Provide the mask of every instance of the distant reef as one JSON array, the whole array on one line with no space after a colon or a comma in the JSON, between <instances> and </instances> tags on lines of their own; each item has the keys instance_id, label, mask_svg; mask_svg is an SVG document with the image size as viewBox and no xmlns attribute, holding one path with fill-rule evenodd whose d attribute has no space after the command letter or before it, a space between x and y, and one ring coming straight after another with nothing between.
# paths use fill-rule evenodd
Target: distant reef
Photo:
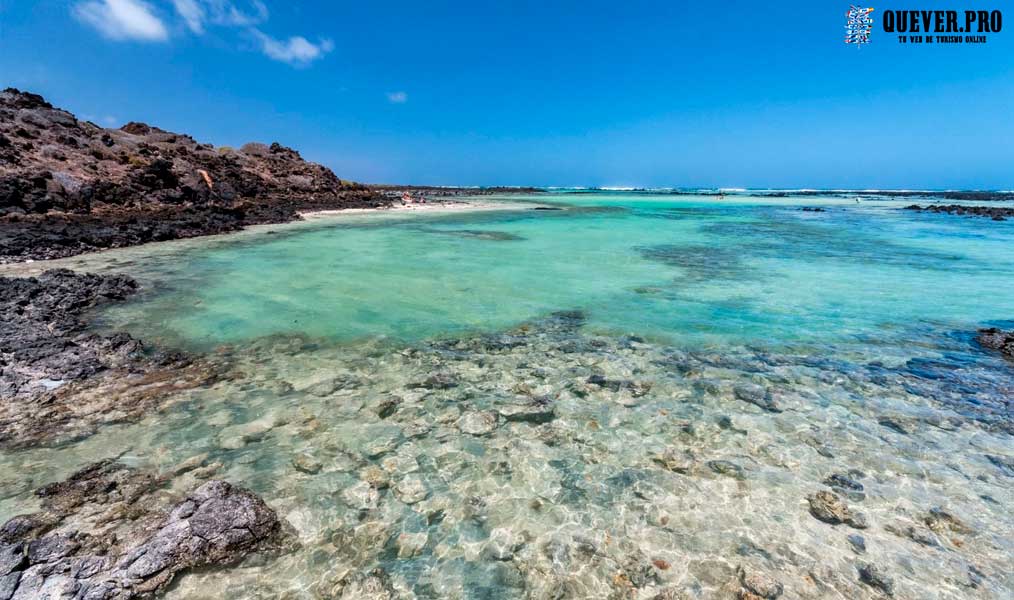
<instances>
[{"instance_id":1,"label":"distant reef","mask_svg":"<svg viewBox=\"0 0 1014 600\"><path fill-rule=\"evenodd\" d=\"M933 205L921 206L917 204L913 204L905 207L906 210L911 210L923 212L943 213L964 216L974 216L990 218L995 221L1003 221L1014 216L1014 208L991 206L943 205Z\"/></svg>"},{"instance_id":2,"label":"distant reef","mask_svg":"<svg viewBox=\"0 0 1014 600\"><path fill-rule=\"evenodd\" d=\"M189 135L171 132L143 123L131 122L118 129L106 129L53 106L39 95L8 88L0 93L0 263L65 257L93 250L234 231L251 224L287 222L298 218L298 212L307 210L381 207L393 202L389 194L337 177L329 168L304 160L296 150L277 144L248 143L237 149L198 142Z\"/></svg>"}]
</instances>

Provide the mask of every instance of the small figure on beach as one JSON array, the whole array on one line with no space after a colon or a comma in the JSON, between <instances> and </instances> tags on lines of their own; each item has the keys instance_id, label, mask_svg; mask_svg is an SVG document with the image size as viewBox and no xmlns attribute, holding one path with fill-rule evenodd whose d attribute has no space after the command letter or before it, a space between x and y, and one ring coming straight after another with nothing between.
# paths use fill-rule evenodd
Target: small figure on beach
<instances>
[{"instance_id":1,"label":"small figure on beach","mask_svg":"<svg viewBox=\"0 0 1014 600\"><path fill-rule=\"evenodd\" d=\"M407 190L402 192L401 199L402 203L408 205L422 204L426 204L426 199L422 196L413 196L411 192Z\"/></svg>"}]
</instances>

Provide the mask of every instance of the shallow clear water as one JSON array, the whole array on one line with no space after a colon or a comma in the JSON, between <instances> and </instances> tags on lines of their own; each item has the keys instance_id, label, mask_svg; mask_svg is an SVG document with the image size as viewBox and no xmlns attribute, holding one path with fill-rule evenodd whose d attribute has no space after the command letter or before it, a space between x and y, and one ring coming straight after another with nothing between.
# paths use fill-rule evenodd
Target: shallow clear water
<instances>
[{"instance_id":1,"label":"shallow clear water","mask_svg":"<svg viewBox=\"0 0 1014 600\"><path fill-rule=\"evenodd\" d=\"M1014 376L1010 365L976 348L970 336L978 326L1014 317L1014 222L911 213L893 201L684 197L608 194L564 194L538 198L565 210L515 209L474 213L354 216L259 229L239 235L129 249L64 262L84 268L130 272L147 285L142 297L98 315L102 327L205 354L229 370L229 378L140 423L111 427L69 446L4 454L0 518L33 508L30 490L97 459L126 452L123 461L162 469L204 452L215 475L256 490L292 524L303 546L291 555L233 570L186 576L171 594L180 597L336 597L361 595L356 578L380 566L394 594L422 598L651 597L670 589L692 598L733 597L738 566L765 572L785 585L784 598L878 597L855 573L858 562L877 562L893 576L901 598L1001 598L1013 595L1014 521L1006 509L1014 499L1014 459L1010 407ZM828 475L862 471L863 494L848 503L872 522L863 532L822 523L808 514L806 496L825 488ZM936 530L926 523L934 507L959 516L972 533ZM744 399L753 385L765 390L777 413ZM864 534L868 553L858 557L845 538ZM307 459L321 466L314 475L294 467Z\"/></svg>"},{"instance_id":2,"label":"shallow clear water","mask_svg":"<svg viewBox=\"0 0 1014 600\"><path fill-rule=\"evenodd\" d=\"M175 340L182 346L200 348L277 333L301 332L343 340L384 335L410 341L458 331L489 331L560 309L584 309L594 330L639 334L683 343L826 341L868 334L877 328L931 322L961 330L1014 313L1014 224L898 211L903 202L857 203L849 200L807 200L804 205L827 207L824 213L799 211L800 202L597 195L561 197L575 206L565 211L503 211L436 217L353 217L290 228L209 249L197 248L169 261L138 265L159 287L146 301L134 303L110 315L115 326Z\"/></svg>"}]
</instances>

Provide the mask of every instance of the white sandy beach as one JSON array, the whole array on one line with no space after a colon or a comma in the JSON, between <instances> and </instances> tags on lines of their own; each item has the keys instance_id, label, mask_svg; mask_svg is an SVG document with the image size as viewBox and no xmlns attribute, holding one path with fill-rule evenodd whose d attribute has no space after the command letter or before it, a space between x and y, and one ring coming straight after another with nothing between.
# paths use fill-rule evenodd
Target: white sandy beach
<instances>
[{"instance_id":1,"label":"white sandy beach","mask_svg":"<svg viewBox=\"0 0 1014 600\"><path fill-rule=\"evenodd\" d=\"M382 207L310 211L300 212L299 215L305 219L314 219L369 214L392 213L434 213L468 211L507 210L515 210L521 208L533 208L543 205L514 202L503 202L483 200L454 200L445 202L437 201L432 201L424 203L402 203Z\"/></svg>"}]
</instances>

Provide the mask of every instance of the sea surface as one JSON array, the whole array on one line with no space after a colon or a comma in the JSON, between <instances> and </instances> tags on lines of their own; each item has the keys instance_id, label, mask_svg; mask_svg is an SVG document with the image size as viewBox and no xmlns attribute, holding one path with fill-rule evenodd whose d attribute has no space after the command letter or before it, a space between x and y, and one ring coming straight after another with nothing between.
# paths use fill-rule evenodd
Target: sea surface
<instances>
[{"instance_id":1,"label":"sea surface","mask_svg":"<svg viewBox=\"0 0 1014 600\"><path fill-rule=\"evenodd\" d=\"M761 573L782 585L781 598L882 598L884 593L860 581L859 568L873 563L891 578L896 599L1014 598L1014 365L974 343L975 329L1014 320L1014 222L903 211L913 200L846 195L771 197L744 192L725 196L563 191L536 196L483 197L501 210L348 215L252 229L239 234L144 246L59 261L75 268L132 274L144 285L140 296L94 315L99 330L128 332L149 344L188 350L220 365L228 376L206 388L181 392L180 402L140 422L106 427L87 439L57 447L0 454L0 520L36 508L32 490L112 455L131 465L163 471L196 456L203 467L180 476L173 487L184 491L206 477L223 478L259 493L290 525L298 550L225 570L188 574L172 587L170 598L735 598L748 574ZM812 516L808 497L823 490L836 492L868 525L828 524Z\"/></svg>"}]
</instances>

